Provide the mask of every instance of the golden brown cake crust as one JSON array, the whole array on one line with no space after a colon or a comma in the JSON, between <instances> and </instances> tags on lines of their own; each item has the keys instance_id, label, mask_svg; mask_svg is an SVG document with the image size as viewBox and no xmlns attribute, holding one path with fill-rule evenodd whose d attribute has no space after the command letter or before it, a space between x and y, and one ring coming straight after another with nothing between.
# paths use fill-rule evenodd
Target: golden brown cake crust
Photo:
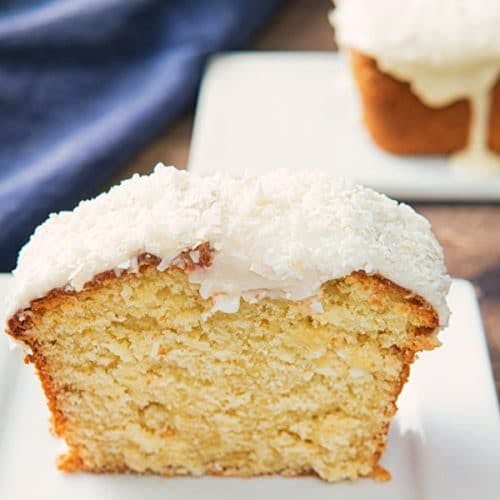
<instances>
[{"instance_id":1,"label":"golden brown cake crust","mask_svg":"<svg viewBox=\"0 0 500 500\"><path fill-rule=\"evenodd\" d=\"M376 60L353 49L351 55L352 69L360 91L364 121L374 142L383 149L396 154L448 154L462 149L466 146L470 119L470 104L465 100L460 100L450 105L438 108L428 107L412 92L408 83L396 79L380 70L377 65ZM489 129L489 147L500 154L500 81L493 90Z\"/></svg>"},{"instance_id":2,"label":"golden brown cake crust","mask_svg":"<svg viewBox=\"0 0 500 500\"><path fill-rule=\"evenodd\" d=\"M25 362L34 364L47 399L52 418L53 429L57 435L64 438L70 433L66 427L66 418L63 412L58 406L58 398L46 360L36 343L26 333L32 325L32 318L41 314L48 309L72 299L75 295L109 285L117 280L127 279L131 273L125 272L118 276L112 271L98 274L91 282L86 284L82 292L74 292L61 289L54 290L42 298L32 301L29 309L18 313L9 320L7 333L15 339L27 344L32 352L25 357ZM365 289L375 292L374 297L379 293L383 293L390 289L418 308L418 312L425 326L416 334L410 349L401 350L396 347L393 348L404 364L399 380L394 389L394 400L395 402L409 375L410 367L417 351L436 347L436 341L433 335L439 325L438 316L433 307L423 298L378 275L368 275L360 270L351 274L348 278L362 283ZM127 467L94 468L87 466L76 448L72 447L70 451L59 459L58 464L59 469L67 472L84 471L98 473L122 473L135 471ZM377 449L373 457L372 471L367 476L379 481L390 480L390 474L377 463L385 449L389 423L377 436L378 442ZM207 475L249 477L255 475L251 470L226 468L222 470L208 470ZM160 261L157 257L145 253L139 259L139 272L156 267ZM200 252L200 265L205 267L211 265L212 249L207 242L197 248ZM285 469L274 472L284 476L318 475L315 471L310 469L304 470ZM196 265L191 261L188 251L182 254L188 270ZM386 410L389 419L398 410L394 402ZM179 475L175 472L170 473L167 471L162 475L169 476ZM147 470L142 473L148 474L151 472Z\"/></svg>"}]
</instances>

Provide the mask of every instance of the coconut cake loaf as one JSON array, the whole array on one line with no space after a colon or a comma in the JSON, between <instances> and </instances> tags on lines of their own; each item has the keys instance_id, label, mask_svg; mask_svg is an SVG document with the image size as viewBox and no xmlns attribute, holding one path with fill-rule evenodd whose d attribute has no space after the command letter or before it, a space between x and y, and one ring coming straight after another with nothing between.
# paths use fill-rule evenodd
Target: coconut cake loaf
<instances>
[{"instance_id":1,"label":"coconut cake loaf","mask_svg":"<svg viewBox=\"0 0 500 500\"><path fill-rule=\"evenodd\" d=\"M219 175L203 177L159 165L151 176L136 176L70 211L53 215L37 229L20 254L8 302L7 333L26 349L26 360L35 366L48 402L55 433L66 441L69 450L57 462L63 471L130 472L168 476L187 475L255 476L265 474L295 475L314 474L328 481L369 477L386 480L389 474L379 466L396 402L418 352L438 347L437 332L448 323L446 296L449 284L441 249L427 221L411 209L369 189L316 172L291 174L281 171L237 180Z\"/></svg>"},{"instance_id":2,"label":"coconut cake loaf","mask_svg":"<svg viewBox=\"0 0 500 500\"><path fill-rule=\"evenodd\" d=\"M431 0L384 0L377 2L366 0L335 0L336 7L330 16L339 45L350 52L353 72L360 92L364 121L373 140L383 149L398 154L454 154L451 161L459 165L496 172L500 171L500 51L500 3L496 0L445 0L438 3Z\"/></svg>"}]
</instances>

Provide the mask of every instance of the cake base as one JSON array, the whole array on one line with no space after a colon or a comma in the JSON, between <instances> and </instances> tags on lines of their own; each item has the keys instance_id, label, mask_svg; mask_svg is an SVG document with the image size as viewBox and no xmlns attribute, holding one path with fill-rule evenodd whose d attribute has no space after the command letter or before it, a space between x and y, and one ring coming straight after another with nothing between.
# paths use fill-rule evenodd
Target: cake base
<instances>
[{"instance_id":1,"label":"cake base","mask_svg":"<svg viewBox=\"0 0 500 500\"><path fill-rule=\"evenodd\" d=\"M380 70L374 59L353 49L351 53L351 65L360 93L365 124L374 142L384 150L398 154L447 154L464 149L467 143L471 111L469 103L463 99L450 105L438 108L428 107L413 93L408 83L396 79ZM500 81L493 89L489 127L489 148L500 154Z\"/></svg>"},{"instance_id":2,"label":"cake base","mask_svg":"<svg viewBox=\"0 0 500 500\"><path fill-rule=\"evenodd\" d=\"M35 364L49 403L55 433L65 439L71 450L60 462L61 469L69 471L153 473L166 476L211 474L237 476L316 474L329 481L363 477L388 478L378 464L386 442L389 423L396 410L396 402L416 352L439 345L433 333L438 324L435 312L426 302L382 278L358 273L324 284L319 297L325 312L313 314L308 303L266 299L254 305L243 301L238 314L210 313L211 302L201 298L196 285L190 284L184 271L175 267L159 272L154 257L143 258L138 275L105 273L76 294L57 290L31 304L31 309L11 320L9 333L32 348L27 360Z\"/></svg>"}]
</instances>

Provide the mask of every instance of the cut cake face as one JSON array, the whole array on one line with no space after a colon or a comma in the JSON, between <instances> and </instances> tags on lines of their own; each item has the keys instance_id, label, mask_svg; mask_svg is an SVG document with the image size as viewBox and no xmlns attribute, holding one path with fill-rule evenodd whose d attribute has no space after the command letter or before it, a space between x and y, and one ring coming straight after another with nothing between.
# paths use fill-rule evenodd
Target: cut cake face
<instances>
[{"instance_id":1,"label":"cut cake face","mask_svg":"<svg viewBox=\"0 0 500 500\"><path fill-rule=\"evenodd\" d=\"M263 177L234 180L218 176L205 178L159 166L150 177L136 177L70 212L54 216L39 228L21 254L10 299L7 332L28 349L27 360L35 364L51 411L54 431L67 442L70 451L59 460L60 469L68 471L153 473L163 475L317 475L329 481L362 477L387 478L387 473L378 465L398 396L417 352L439 346L436 333L447 321L446 293L449 283L440 249L426 221L412 210L370 190L321 175L274 173Z\"/></svg>"}]
</instances>

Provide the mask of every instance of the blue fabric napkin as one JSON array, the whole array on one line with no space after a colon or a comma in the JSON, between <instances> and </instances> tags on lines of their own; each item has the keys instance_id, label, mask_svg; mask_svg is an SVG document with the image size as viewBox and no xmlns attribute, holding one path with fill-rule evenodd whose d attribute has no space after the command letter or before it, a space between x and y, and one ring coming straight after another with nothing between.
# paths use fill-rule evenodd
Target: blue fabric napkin
<instances>
[{"instance_id":1,"label":"blue fabric napkin","mask_svg":"<svg viewBox=\"0 0 500 500\"><path fill-rule=\"evenodd\" d=\"M215 51L240 48L283 0L11 0L0 3L0 271L9 271L14 267L18 251L35 227L51 212L73 207L81 199L91 196L152 137L160 131L183 109L193 101L206 57ZM60 242L54 242L55 253Z\"/></svg>"}]
</instances>

